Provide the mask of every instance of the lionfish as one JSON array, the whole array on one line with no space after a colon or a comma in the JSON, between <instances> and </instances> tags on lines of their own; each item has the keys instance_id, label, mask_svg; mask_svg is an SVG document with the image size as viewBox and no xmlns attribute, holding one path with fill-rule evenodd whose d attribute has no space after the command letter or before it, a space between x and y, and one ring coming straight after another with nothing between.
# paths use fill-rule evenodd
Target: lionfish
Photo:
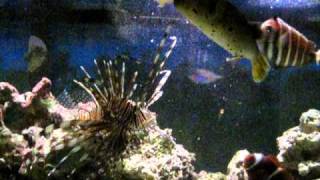
<instances>
[{"instance_id":1,"label":"lionfish","mask_svg":"<svg viewBox=\"0 0 320 180\"><path fill-rule=\"evenodd\" d=\"M83 121L81 117L77 120L72 121L70 126L74 132L74 138L67 143L68 147L74 147L49 173L48 177L72 154L82 149L81 144L92 141L93 143L101 142L92 146L97 155L100 153L105 157L110 153L109 157L114 157L114 153L122 152L126 147L134 138L133 132L138 129L144 129L146 125L150 123L150 112L148 108L158 100L163 94L162 88L165 84L171 74L171 70L164 70L163 68L176 44L177 40L175 36L169 36L169 27L165 32L163 37L157 49L152 63L152 67L144 84L139 85L137 81L139 72L135 71L127 80L126 66L125 62L120 63L117 59L114 61L101 61L93 60L96 67L96 75L95 80L82 65L80 67L87 80L82 81L74 80L91 98L94 102L96 107L94 111L90 112L90 117ZM162 52L168 39L173 41L165 54L161 55ZM140 87L140 93L137 92Z\"/></svg>"}]
</instances>

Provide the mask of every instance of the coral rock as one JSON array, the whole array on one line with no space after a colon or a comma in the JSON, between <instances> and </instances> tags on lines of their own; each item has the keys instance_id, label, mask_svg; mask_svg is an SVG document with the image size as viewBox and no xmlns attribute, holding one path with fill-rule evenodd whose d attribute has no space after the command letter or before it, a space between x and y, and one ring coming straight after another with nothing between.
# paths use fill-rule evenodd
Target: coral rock
<instances>
[{"instance_id":1,"label":"coral rock","mask_svg":"<svg viewBox=\"0 0 320 180\"><path fill-rule=\"evenodd\" d=\"M226 175L220 172L214 173L209 173L205 171L201 171L198 175L196 179L199 180L226 180Z\"/></svg>"},{"instance_id":2,"label":"coral rock","mask_svg":"<svg viewBox=\"0 0 320 180\"><path fill-rule=\"evenodd\" d=\"M129 178L140 179L183 179L192 178L194 170L192 163L194 162L195 158L194 154L187 151L182 145L176 144L172 138L171 134L171 130L162 130L157 127L153 127L155 128L148 131L149 135L145 137L141 146L137 151L132 154L127 158L123 159L123 169L117 171L125 174L125 176Z\"/></svg>"},{"instance_id":3,"label":"coral rock","mask_svg":"<svg viewBox=\"0 0 320 180\"><path fill-rule=\"evenodd\" d=\"M248 179L247 176L247 172L246 174L245 170L242 165L245 157L250 154L249 151L245 150L240 150L234 155L232 159L228 165L227 174L227 180L244 180Z\"/></svg>"},{"instance_id":4,"label":"coral rock","mask_svg":"<svg viewBox=\"0 0 320 180\"><path fill-rule=\"evenodd\" d=\"M301 131L305 133L320 132L320 112L318 110L312 109L307 112L303 113L300 119L300 124L299 126Z\"/></svg>"},{"instance_id":5,"label":"coral rock","mask_svg":"<svg viewBox=\"0 0 320 180\"><path fill-rule=\"evenodd\" d=\"M280 151L277 157L286 167L290 169L298 172L300 176L307 179L316 178L320 177L320 153L319 155L320 147L320 134L319 130L320 120L320 111L312 109L302 114L300 121L300 125L296 127L290 129L284 132L282 136L277 138L277 143Z\"/></svg>"}]
</instances>

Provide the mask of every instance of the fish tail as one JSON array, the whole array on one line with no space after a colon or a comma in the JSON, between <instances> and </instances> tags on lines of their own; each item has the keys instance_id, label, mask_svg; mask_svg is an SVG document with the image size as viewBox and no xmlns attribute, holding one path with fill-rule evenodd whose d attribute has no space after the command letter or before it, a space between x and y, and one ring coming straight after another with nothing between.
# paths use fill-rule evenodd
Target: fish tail
<instances>
[{"instance_id":1,"label":"fish tail","mask_svg":"<svg viewBox=\"0 0 320 180\"><path fill-rule=\"evenodd\" d=\"M175 1L173 0L155 0L159 5L159 7L162 7L167 4L171 4Z\"/></svg>"},{"instance_id":2,"label":"fish tail","mask_svg":"<svg viewBox=\"0 0 320 180\"><path fill-rule=\"evenodd\" d=\"M319 49L316 53L315 51L315 59L318 66L320 63L320 51Z\"/></svg>"},{"instance_id":3,"label":"fish tail","mask_svg":"<svg viewBox=\"0 0 320 180\"><path fill-rule=\"evenodd\" d=\"M270 70L270 65L268 61L264 56L260 54L252 60L252 73L253 79L256 83L260 83L261 82L267 77L268 73Z\"/></svg>"}]
</instances>

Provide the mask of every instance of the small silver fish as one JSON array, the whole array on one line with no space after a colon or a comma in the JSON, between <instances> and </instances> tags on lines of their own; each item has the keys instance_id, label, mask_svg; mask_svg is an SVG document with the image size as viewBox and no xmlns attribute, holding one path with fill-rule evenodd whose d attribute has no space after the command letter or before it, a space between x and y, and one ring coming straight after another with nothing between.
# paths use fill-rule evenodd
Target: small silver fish
<instances>
[{"instance_id":1,"label":"small silver fish","mask_svg":"<svg viewBox=\"0 0 320 180\"><path fill-rule=\"evenodd\" d=\"M319 64L320 60L320 51L317 51L315 43L309 40L302 34L294 28L289 25L280 18L278 17L274 17L269 19L262 23L260 27L261 31L261 37L257 41L258 46L263 55L266 56L270 63L275 67L301 66L315 61Z\"/></svg>"},{"instance_id":2,"label":"small silver fish","mask_svg":"<svg viewBox=\"0 0 320 180\"><path fill-rule=\"evenodd\" d=\"M47 62L48 58L47 59L48 53L47 47L45 44L41 39L35 36L30 36L28 44L28 51L26 55L26 59L28 63L28 72L31 73L35 72L36 71L46 62Z\"/></svg>"},{"instance_id":3,"label":"small silver fish","mask_svg":"<svg viewBox=\"0 0 320 180\"><path fill-rule=\"evenodd\" d=\"M184 16L194 25L200 29L206 36L231 53L234 57L228 60L237 60L243 58L250 59L252 66L252 74L255 82L260 82L265 79L271 67L266 58L258 49L256 41L260 33L258 28L249 23L245 17L236 7L226 0L155 0L162 6L168 3L173 3L177 10Z\"/></svg>"},{"instance_id":4,"label":"small silver fish","mask_svg":"<svg viewBox=\"0 0 320 180\"><path fill-rule=\"evenodd\" d=\"M215 82L218 80L223 78L224 77L213 72L206 69L196 69L189 77L190 80L197 84L207 84Z\"/></svg>"}]
</instances>

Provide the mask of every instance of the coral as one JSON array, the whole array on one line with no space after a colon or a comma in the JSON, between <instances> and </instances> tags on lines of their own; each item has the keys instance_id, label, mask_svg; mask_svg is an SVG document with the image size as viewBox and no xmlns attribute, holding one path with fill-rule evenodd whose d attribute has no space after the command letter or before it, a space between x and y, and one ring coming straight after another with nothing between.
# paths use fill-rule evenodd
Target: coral
<instances>
[{"instance_id":1,"label":"coral","mask_svg":"<svg viewBox=\"0 0 320 180\"><path fill-rule=\"evenodd\" d=\"M300 125L289 129L282 134L282 136L278 137L277 140L279 151L277 158L281 163L280 165L282 169L286 170L289 174L287 175L300 179L314 179L320 177L320 157L319 153L320 149L320 111L314 109L310 109L310 110L302 114L300 118ZM227 175L227 179L234 180L244 180L248 179L247 173L243 167L243 159L250 153L246 150L241 150L236 153L230 162L228 166Z\"/></svg>"},{"instance_id":2,"label":"coral","mask_svg":"<svg viewBox=\"0 0 320 180\"><path fill-rule=\"evenodd\" d=\"M227 180L244 180L248 179L247 175L243 166L243 161L246 156L250 154L249 151L245 150L241 150L235 153L235 154L229 163L227 169Z\"/></svg>"},{"instance_id":3,"label":"coral","mask_svg":"<svg viewBox=\"0 0 320 180\"><path fill-rule=\"evenodd\" d=\"M213 173L209 173L205 171L200 171L200 172L196 177L195 175L195 179L202 180L226 180L226 175L222 174L224 173L219 172Z\"/></svg>"},{"instance_id":4,"label":"coral","mask_svg":"<svg viewBox=\"0 0 320 180\"><path fill-rule=\"evenodd\" d=\"M120 68L117 59L113 61L95 61L97 68L97 78L93 79L85 68L81 67L86 76L84 81L75 81L89 96L90 100L86 102L80 102L72 107L67 108L61 104L51 92L51 82L48 78L44 78L29 92L21 93L11 84L4 82L0 83L0 125L0 171L10 173L3 173L4 178L10 178L29 177L33 179L45 179L49 176L53 178L75 178L88 179L111 178L115 179L124 178L149 179L182 179L202 177L217 177L209 173L208 175L194 173L193 162L196 156L184 149L182 145L176 144L170 129L162 130L157 126L155 113L147 109L163 95L162 88L170 74L169 70L162 69L176 42L175 36L170 39L174 40L167 53L161 57L160 53L167 37L167 32L158 49L152 64L152 68L147 77L140 86L136 80L138 72L132 74L130 79L126 80L125 62L121 62ZM12 119L10 113L18 116L20 120Z\"/></svg>"},{"instance_id":5,"label":"coral","mask_svg":"<svg viewBox=\"0 0 320 180\"><path fill-rule=\"evenodd\" d=\"M36 126L28 126L22 130L15 133L5 126L3 119L4 106L1 106L0 111L1 128L0 135L0 151L1 155L0 172L4 172L0 177L6 179L10 178L29 177L35 179L45 179L48 174L56 178L75 177L94 179L106 177L116 179L122 178L147 179L225 179L225 176L221 173L208 173L203 171L198 174L194 171L193 163L195 160L195 154L188 152L181 144L176 144L175 140L172 136L170 129L161 130L156 123L151 123L143 129L134 132L140 143L136 148L130 148L123 151L120 158L113 157L107 164L103 164L104 162L94 158L96 151L90 151L93 147L80 146L74 146L78 143L74 139L74 132L69 129L52 124L45 127ZM70 109L63 107L47 89L42 95L35 95L33 100L42 101L47 101L48 117L53 117L59 114L62 118L60 124L64 122L71 122L70 117L65 116L64 113L68 113L73 114L73 118L78 117L79 113L82 114L80 107L85 108L92 107L89 102L75 106L75 109ZM60 157L75 158L73 161L64 162L68 165L59 164L56 160L62 158ZM156 122L156 117L154 112L145 117L151 122ZM6 83L6 87L12 89L12 92L16 92L15 97L20 95L17 90L13 86ZM42 85L50 81L45 80L37 85L34 89L43 90ZM86 145L94 146L91 142L86 142ZM66 146L64 142L68 142L70 147ZM106 151L102 151L102 156L106 154ZM32 100L29 104L32 106ZM78 154L73 157L72 154ZM10 102L14 102L11 98ZM60 166L64 168L57 168Z\"/></svg>"},{"instance_id":6,"label":"coral","mask_svg":"<svg viewBox=\"0 0 320 180\"><path fill-rule=\"evenodd\" d=\"M320 146L320 134L319 130L320 120L320 111L312 109L302 114L300 118L300 122L299 126L290 129L284 132L281 137L277 138L277 143L280 151L278 155L278 159L284 163L286 167L298 172L298 174L304 178L309 179L316 178L320 177L320 158L319 154Z\"/></svg>"},{"instance_id":7,"label":"coral","mask_svg":"<svg viewBox=\"0 0 320 180\"><path fill-rule=\"evenodd\" d=\"M192 178L194 170L192 163L195 159L194 154L190 153L184 149L182 145L176 144L171 134L171 130L167 129L163 130L159 129L159 127L155 126L148 130L148 136L144 136L141 146L137 150L132 152L130 156L121 160L122 164L123 164L122 168L117 170L119 173L118 174L122 173L123 177L137 179L183 179Z\"/></svg>"}]
</instances>

